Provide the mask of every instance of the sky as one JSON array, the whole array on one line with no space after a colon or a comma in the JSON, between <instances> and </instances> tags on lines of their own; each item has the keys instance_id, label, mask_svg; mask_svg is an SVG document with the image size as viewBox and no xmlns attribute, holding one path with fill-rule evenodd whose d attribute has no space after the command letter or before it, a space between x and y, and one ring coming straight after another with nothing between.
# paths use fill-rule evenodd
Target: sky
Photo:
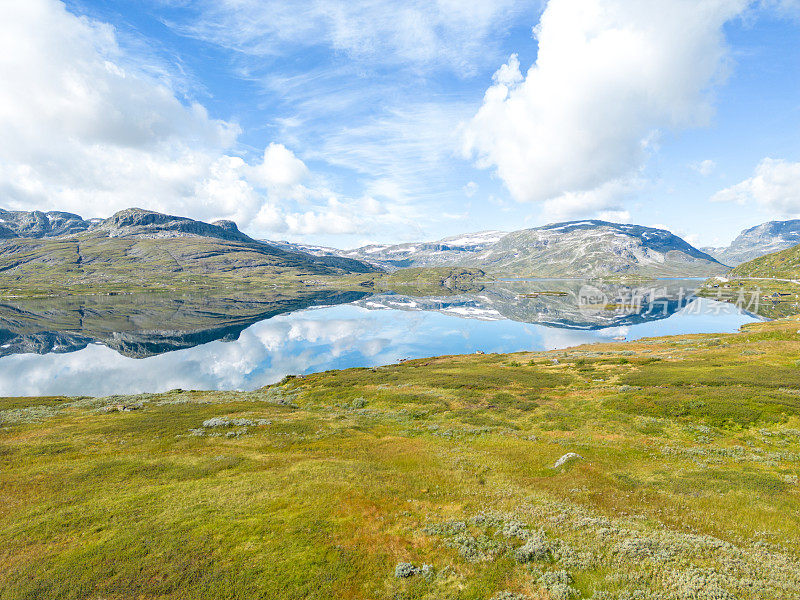
<instances>
[{"instance_id":1,"label":"sky","mask_svg":"<svg viewBox=\"0 0 800 600\"><path fill-rule=\"evenodd\" d=\"M726 246L741 230L769 220L800 217L800 0L361 0L25 0L0 0L0 207L13 210L62 210L100 218L133 206L205 220L232 219L251 236L349 248L366 244L426 240L487 229L513 230L568 220L594 218L666 228L699 246Z\"/></svg>"}]
</instances>

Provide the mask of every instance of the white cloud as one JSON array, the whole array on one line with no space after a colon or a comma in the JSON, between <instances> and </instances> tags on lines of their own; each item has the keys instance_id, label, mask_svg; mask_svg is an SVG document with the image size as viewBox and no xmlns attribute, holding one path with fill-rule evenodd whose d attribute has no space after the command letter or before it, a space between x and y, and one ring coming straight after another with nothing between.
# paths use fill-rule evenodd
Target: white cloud
<instances>
[{"instance_id":1,"label":"white cloud","mask_svg":"<svg viewBox=\"0 0 800 600\"><path fill-rule=\"evenodd\" d=\"M520 82L516 55L495 74L495 83L487 91L481 108L464 129L463 154L477 158L477 166L495 169L517 201L543 201L568 193L567 202L577 203L580 194L628 177L642 165L656 131L706 124L713 111L709 88L724 75L728 55L721 27L748 6L748 0L550 0L535 31L539 47L537 61Z\"/></svg>"},{"instance_id":2,"label":"white cloud","mask_svg":"<svg viewBox=\"0 0 800 600\"><path fill-rule=\"evenodd\" d=\"M630 220L630 215L621 205L620 200L640 187L642 182L635 180L617 180L605 183L592 190L576 192L567 192L557 197L546 200L543 204L543 218L551 222L556 222L587 218L598 218L603 220L619 222Z\"/></svg>"},{"instance_id":3,"label":"white cloud","mask_svg":"<svg viewBox=\"0 0 800 600\"><path fill-rule=\"evenodd\" d=\"M164 73L152 78L149 69L137 70L135 57L128 56L119 46L112 26L71 14L58 0L30 0L7 9L0 23L0 195L6 208L26 210L67 210L87 216L107 216L120 209L136 206L208 220L223 218L235 220L243 229L257 236L277 232L299 235L306 232L334 233L375 227L362 200L330 200L334 195L289 148L275 142L267 145L262 159L251 163L233 154L240 129L236 123L211 118L200 103L181 101Z\"/></svg>"},{"instance_id":4,"label":"white cloud","mask_svg":"<svg viewBox=\"0 0 800 600\"><path fill-rule=\"evenodd\" d=\"M289 189L300 184L308 175L309 171L304 163L294 155L294 153L281 144L271 143L265 150L262 163L253 168L251 178L269 188L276 188Z\"/></svg>"},{"instance_id":5,"label":"white cloud","mask_svg":"<svg viewBox=\"0 0 800 600\"><path fill-rule=\"evenodd\" d=\"M469 198L473 197L479 188L478 184L474 181L470 181L463 188L465 195Z\"/></svg>"},{"instance_id":6,"label":"white cloud","mask_svg":"<svg viewBox=\"0 0 800 600\"><path fill-rule=\"evenodd\" d=\"M520 62L517 54L512 54L509 59L508 63L501 66L494 74L492 79L496 84L506 86L513 86L525 80L524 77L520 70Z\"/></svg>"},{"instance_id":7,"label":"white cloud","mask_svg":"<svg viewBox=\"0 0 800 600\"><path fill-rule=\"evenodd\" d=\"M523 0L409 0L399 3L388 0L311 0L299 3L294 0L215 0L204 4L200 19L191 26L181 28L185 32L252 55L272 56L292 49L322 46L347 55L351 58L372 63L420 67L443 67L461 74L472 71L477 63L483 61L497 43L498 33L504 30L522 13L533 13L536 4Z\"/></svg>"},{"instance_id":8,"label":"white cloud","mask_svg":"<svg viewBox=\"0 0 800 600\"><path fill-rule=\"evenodd\" d=\"M690 234L676 233L690 244L696 246L701 242L699 234Z\"/></svg>"},{"instance_id":9,"label":"white cloud","mask_svg":"<svg viewBox=\"0 0 800 600\"><path fill-rule=\"evenodd\" d=\"M398 187L412 183L419 189L425 187L434 187L445 180L450 185L444 170L458 143L457 126L471 110L466 103L413 103L409 106L387 109L376 115L366 117L355 124L344 124L327 133L316 149L309 150L308 156L322 159L331 164L346 168L376 179L393 182Z\"/></svg>"},{"instance_id":10,"label":"white cloud","mask_svg":"<svg viewBox=\"0 0 800 600\"><path fill-rule=\"evenodd\" d=\"M690 168L703 176L707 177L716 169L716 165L715 161L708 159L692 164L691 163Z\"/></svg>"},{"instance_id":11,"label":"white cloud","mask_svg":"<svg viewBox=\"0 0 800 600\"><path fill-rule=\"evenodd\" d=\"M790 162L780 159L764 158L756 168L754 175L738 184L718 192L711 197L711 202L734 202L740 204L756 204L782 216L792 216L800 214L800 162Z\"/></svg>"},{"instance_id":12,"label":"white cloud","mask_svg":"<svg viewBox=\"0 0 800 600\"><path fill-rule=\"evenodd\" d=\"M270 100L271 124L279 130L279 139L296 149L309 164L324 164L331 185L350 190L351 194L377 197L374 188L392 189L386 198L402 203L403 212L423 214L427 227L438 227L444 211L430 210L431 204L457 213L464 198L459 189L464 167L454 155L459 145L458 125L474 113L474 101L453 90L452 76L440 77L442 70L466 79L498 63L505 52L500 50L514 24L531 22L538 16L541 0L409 0L398 4L389 0L311 0L301 3L285 0L218 0L198 3L198 19L188 24L176 21L169 24L175 30L238 52L232 55L238 72L256 85ZM384 232L397 241L412 236L410 218L403 228ZM352 192L353 182L358 182L358 192Z\"/></svg>"},{"instance_id":13,"label":"white cloud","mask_svg":"<svg viewBox=\"0 0 800 600\"><path fill-rule=\"evenodd\" d=\"M779 14L785 16L796 16L800 15L800 0L761 0L759 5L764 8L774 10Z\"/></svg>"}]
</instances>

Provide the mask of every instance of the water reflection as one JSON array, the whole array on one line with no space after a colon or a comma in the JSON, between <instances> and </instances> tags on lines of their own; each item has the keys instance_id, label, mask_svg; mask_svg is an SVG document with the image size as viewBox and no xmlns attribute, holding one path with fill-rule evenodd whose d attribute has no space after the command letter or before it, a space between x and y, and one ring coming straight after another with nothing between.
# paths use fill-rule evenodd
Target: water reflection
<instances>
[{"instance_id":1,"label":"water reflection","mask_svg":"<svg viewBox=\"0 0 800 600\"><path fill-rule=\"evenodd\" d=\"M420 297L392 294L368 296L364 293L310 293L302 298L215 298L193 299L113 298L0 305L3 356L0 360L0 395L99 395L185 389L253 389L276 381L288 373L299 374L331 369L389 364L405 358L476 352L506 352L562 348L586 343L684 333L734 331L741 325L756 319L731 305L697 298L685 292L687 282L672 282L645 296L658 304L655 311L651 302L622 303L631 288L620 286L602 286L603 302L583 303L580 299L583 282L505 282L487 287L479 293Z\"/></svg>"},{"instance_id":2,"label":"water reflection","mask_svg":"<svg viewBox=\"0 0 800 600\"><path fill-rule=\"evenodd\" d=\"M242 331L257 322L282 314L314 306L347 303L368 296L368 292L302 291L290 296L275 293L261 296L184 296L146 295L96 296L41 299L0 303L0 357L22 353L68 353L83 349L90 344L99 343L113 349L124 356L142 358L199 345L216 340L236 341Z\"/></svg>"},{"instance_id":3,"label":"water reflection","mask_svg":"<svg viewBox=\"0 0 800 600\"><path fill-rule=\"evenodd\" d=\"M435 311L465 318L488 320L507 319L559 328L591 330L632 325L668 318L681 310L722 310L722 304L709 305L695 302L694 292L699 285L700 280L657 280L648 285L618 285L572 280L505 281L491 284L477 293L469 293L422 297L387 294L369 297L357 303L368 308L379 309Z\"/></svg>"}]
</instances>

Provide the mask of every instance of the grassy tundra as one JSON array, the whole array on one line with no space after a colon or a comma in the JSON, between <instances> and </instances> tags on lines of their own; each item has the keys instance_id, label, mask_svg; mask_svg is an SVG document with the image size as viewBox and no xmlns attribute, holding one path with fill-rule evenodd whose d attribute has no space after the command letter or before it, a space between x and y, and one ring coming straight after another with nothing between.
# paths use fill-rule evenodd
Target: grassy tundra
<instances>
[{"instance_id":1,"label":"grassy tundra","mask_svg":"<svg viewBox=\"0 0 800 600\"><path fill-rule=\"evenodd\" d=\"M320 373L251 392L191 392L105 398L11 398L0 400L0 599L256 598L535 599L605 598L800 599L800 538L796 529L800 499L800 320L754 324L735 335L701 335L579 348L561 352L436 358L387 367Z\"/></svg>"}]
</instances>

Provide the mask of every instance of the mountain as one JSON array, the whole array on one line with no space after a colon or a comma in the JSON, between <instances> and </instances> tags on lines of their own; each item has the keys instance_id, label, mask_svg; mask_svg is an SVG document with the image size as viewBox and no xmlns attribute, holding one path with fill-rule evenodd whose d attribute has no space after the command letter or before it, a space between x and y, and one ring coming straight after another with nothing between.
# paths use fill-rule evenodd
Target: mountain
<instances>
[{"instance_id":1,"label":"mountain","mask_svg":"<svg viewBox=\"0 0 800 600\"><path fill-rule=\"evenodd\" d=\"M234 277L239 282L247 282L255 278L268 278L261 283L277 283L276 277L293 278L300 276L330 276L376 272L379 268L357 260L337 256L319 257L296 251L289 251L267 243L257 241L240 232L234 223L225 220L210 223L139 209L126 209L105 220L88 222L77 218L60 221L45 214L46 221L40 218L43 213L29 213L32 217L18 217L7 230L12 232L0 241L0 273L8 281L48 288L58 284L91 286L113 284L137 285L147 283L170 285L180 280L204 283L212 281L214 276ZM66 232L55 237L59 227ZM28 225L32 220L42 226ZM80 221L89 225L84 229Z\"/></svg>"},{"instance_id":2,"label":"mountain","mask_svg":"<svg viewBox=\"0 0 800 600\"><path fill-rule=\"evenodd\" d=\"M184 217L180 217L134 208L120 211L109 218L96 224L91 230L96 233L104 234L108 237L134 237L159 239L191 236L249 243L257 242L239 231L234 222L225 220L216 221L210 224Z\"/></svg>"},{"instance_id":3,"label":"mountain","mask_svg":"<svg viewBox=\"0 0 800 600\"><path fill-rule=\"evenodd\" d=\"M238 230L235 223L227 221L206 222L134 208L121 211L106 220L87 220L67 212L3 212L0 234L0 273L8 282L48 288L58 284L91 286L147 283L164 287L187 279L205 284L217 277L233 278L238 282L283 283L307 276L335 276L392 271L403 268L431 269L437 267L479 269L495 276L564 278L618 275L659 276L708 276L722 274L729 269L667 230L599 221L572 221L512 232L488 231L458 235L431 242L365 246L350 251L316 246L254 240Z\"/></svg>"},{"instance_id":4,"label":"mountain","mask_svg":"<svg viewBox=\"0 0 800 600\"><path fill-rule=\"evenodd\" d=\"M646 227L593 220L560 223L508 233L492 231L456 236L433 242L384 246L368 246L348 251L339 251L340 255L359 259L386 268L446 266L477 267L496 274L514 277L590 277L619 274L650 276L704 276L725 273L727 267L668 231Z\"/></svg>"},{"instance_id":5,"label":"mountain","mask_svg":"<svg viewBox=\"0 0 800 600\"><path fill-rule=\"evenodd\" d=\"M291 252L300 252L316 256L331 256L346 257L348 252L336 248L321 246L296 243L285 241L261 240L260 241Z\"/></svg>"},{"instance_id":6,"label":"mountain","mask_svg":"<svg viewBox=\"0 0 800 600\"><path fill-rule=\"evenodd\" d=\"M408 243L393 245L370 245L341 253L345 256L371 262L383 267L394 268L448 266L463 266L481 252L491 247L505 236L508 232L494 231L485 231L475 233L458 235L431 242Z\"/></svg>"},{"instance_id":7,"label":"mountain","mask_svg":"<svg viewBox=\"0 0 800 600\"><path fill-rule=\"evenodd\" d=\"M721 248L703 248L711 255L724 264L731 266L735 266L765 255L773 253L800 244L800 220L789 220L785 221L771 221L742 231L730 246Z\"/></svg>"},{"instance_id":8,"label":"mountain","mask_svg":"<svg viewBox=\"0 0 800 600\"><path fill-rule=\"evenodd\" d=\"M559 223L510 233L486 250L476 255L472 260L479 261L485 269L504 274L531 277L590 277L619 274L649 276L700 276L727 272L727 267L666 230L594 220Z\"/></svg>"},{"instance_id":9,"label":"mountain","mask_svg":"<svg viewBox=\"0 0 800 600\"><path fill-rule=\"evenodd\" d=\"M282 241L270 243L287 250L300 251L317 256L339 256L364 261L388 270L415 267L459 266L471 257L488 248L508 233L500 231L484 231L458 235L431 242L415 242L390 245L371 245L349 250L344 250L328 247L307 245Z\"/></svg>"},{"instance_id":10,"label":"mountain","mask_svg":"<svg viewBox=\"0 0 800 600\"><path fill-rule=\"evenodd\" d=\"M9 211L0 209L0 239L6 239L16 237L39 238L47 238L79 233L87 230L93 225L93 221L87 221L75 214L58 211L43 212L39 211L28 212L24 211Z\"/></svg>"}]
</instances>

